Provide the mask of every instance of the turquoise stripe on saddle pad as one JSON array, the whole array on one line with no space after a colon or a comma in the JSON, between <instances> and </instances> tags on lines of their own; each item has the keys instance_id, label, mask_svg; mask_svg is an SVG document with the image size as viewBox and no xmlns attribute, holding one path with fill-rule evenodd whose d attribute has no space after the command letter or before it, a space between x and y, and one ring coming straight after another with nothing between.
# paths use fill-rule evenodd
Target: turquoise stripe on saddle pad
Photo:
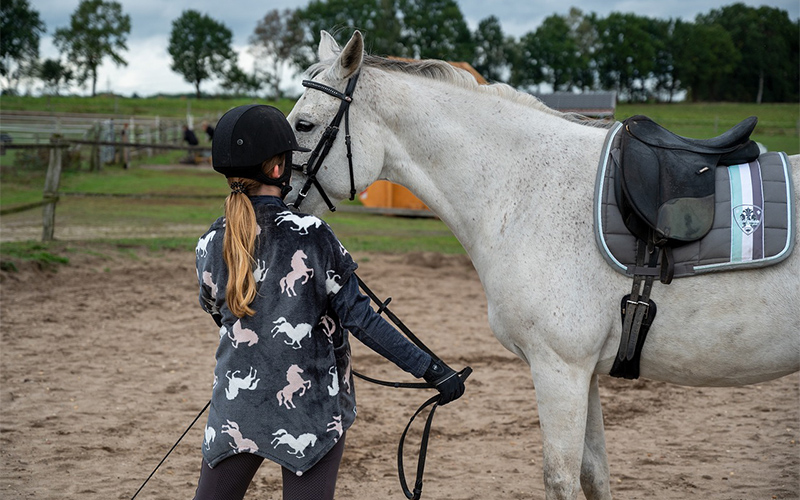
<instances>
[{"instance_id":1,"label":"turquoise stripe on saddle pad","mask_svg":"<svg viewBox=\"0 0 800 500\"><path fill-rule=\"evenodd\" d=\"M715 202L714 223L709 233L702 239L673 248L676 278L708 272L768 266L780 262L792 253L795 236L793 232L795 211L790 170L787 157L783 152L770 152L763 154L753 163L728 167L717 167L715 173ZM626 228L618 209L615 195L613 162L619 157L619 122L608 134L598 169L594 199L594 224L596 241L603 257L616 271L631 276L636 257L636 239Z\"/></svg>"}]
</instances>

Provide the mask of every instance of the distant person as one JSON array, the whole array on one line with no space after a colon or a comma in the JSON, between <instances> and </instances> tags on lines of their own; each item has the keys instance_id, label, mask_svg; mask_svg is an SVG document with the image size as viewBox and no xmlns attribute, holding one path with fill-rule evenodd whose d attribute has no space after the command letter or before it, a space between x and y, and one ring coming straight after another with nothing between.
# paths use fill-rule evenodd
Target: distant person
<instances>
[{"instance_id":1,"label":"distant person","mask_svg":"<svg viewBox=\"0 0 800 500\"><path fill-rule=\"evenodd\" d=\"M199 142L193 130L184 125L183 128L183 139L191 146L198 146Z\"/></svg>"},{"instance_id":2,"label":"distant person","mask_svg":"<svg viewBox=\"0 0 800 500\"><path fill-rule=\"evenodd\" d=\"M208 138L208 141L211 142L213 141L214 132L214 128L206 121L202 122L202 126Z\"/></svg>"},{"instance_id":3,"label":"distant person","mask_svg":"<svg viewBox=\"0 0 800 500\"><path fill-rule=\"evenodd\" d=\"M193 130L188 127L187 125L183 125L183 140L190 146L198 146L199 142ZM181 160L181 163L192 164L196 164L196 152L193 148L189 148L187 153L187 157L183 160Z\"/></svg>"},{"instance_id":4,"label":"distant person","mask_svg":"<svg viewBox=\"0 0 800 500\"><path fill-rule=\"evenodd\" d=\"M128 123L124 123L122 129L120 133L121 137L121 142L125 143L129 143L129 137L128 130L129 126ZM127 147L123 146L122 149L122 153L123 169L128 169L129 152Z\"/></svg>"}]
</instances>

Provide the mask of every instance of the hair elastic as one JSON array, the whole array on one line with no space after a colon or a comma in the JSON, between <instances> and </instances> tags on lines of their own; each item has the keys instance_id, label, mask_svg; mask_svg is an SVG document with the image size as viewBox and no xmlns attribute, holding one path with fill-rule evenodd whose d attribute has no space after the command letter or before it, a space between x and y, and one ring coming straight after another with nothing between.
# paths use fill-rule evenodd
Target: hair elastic
<instances>
[{"instance_id":1,"label":"hair elastic","mask_svg":"<svg viewBox=\"0 0 800 500\"><path fill-rule=\"evenodd\" d=\"M244 183L239 181L234 181L230 183L231 190L232 188L231 194L241 193L243 194L246 192Z\"/></svg>"}]
</instances>

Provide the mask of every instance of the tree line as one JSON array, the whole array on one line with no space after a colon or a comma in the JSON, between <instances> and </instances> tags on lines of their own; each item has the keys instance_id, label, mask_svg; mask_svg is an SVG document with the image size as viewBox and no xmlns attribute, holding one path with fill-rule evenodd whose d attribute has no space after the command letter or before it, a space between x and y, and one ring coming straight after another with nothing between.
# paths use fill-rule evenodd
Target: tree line
<instances>
[{"instance_id":1,"label":"tree line","mask_svg":"<svg viewBox=\"0 0 800 500\"><path fill-rule=\"evenodd\" d=\"M375 55L467 61L489 81L505 82L525 91L545 87L560 91L615 90L621 100L639 101L648 100L670 101L683 93L692 101L791 102L800 100L800 20L791 20L787 11L765 6L753 7L737 2L699 15L692 21L652 18L635 14L611 12L606 18L574 8L565 15L552 14L536 29L517 38L506 34L495 15L482 20L470 31L456 0L311 0L304 8L268 11L257 23L247 42L256 63L250 71L241 67L232 45L234 35L225 24L195 10L186 10L172 24L167 50L172 59L171 69L193 85L199 99L203 82L217 81L225 93L283 97L280 83L287 72L298 73L314 62L320 30L328 30L343 44L355 28L365 33L369 52ZM61 57L39 61L39 39L46 29L28 0L4 0L0 9L0 75L5 79L5 92L14 91L21 78L39 79L47 91L56 93L72 84L91 83L92 95L96 93L97 69L106 57L121 66L132 21L118 2L106 0L82 0L71 17L69 26L56 29L53 39Z\"/></svg>"}]
</instances>

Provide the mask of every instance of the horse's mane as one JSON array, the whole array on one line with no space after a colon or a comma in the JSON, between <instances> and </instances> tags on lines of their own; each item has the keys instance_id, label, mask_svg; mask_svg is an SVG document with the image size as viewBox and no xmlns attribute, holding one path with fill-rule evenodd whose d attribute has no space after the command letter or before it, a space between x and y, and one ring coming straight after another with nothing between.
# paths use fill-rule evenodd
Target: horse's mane
<instances>
[{"instance_id":1,"label":"horse's mane","mask_svg":"<svg viewBox=\"0 0 800 500\"><path fill-rule=\"evenodd\" d=\"M471 73L442 60L413 60L393 59L365 54L363 62L364 66L386 71L404 73L446 82L458 87L492 95L534 108L538 110L579 124L601 128L609 128L612 124L605 120L593 119L577 113L566 113L558 111L549 107L533 95L519 91L506 83L494 83L487 85L479 84ZM329 63L320 62L310 67L307 74L312 78L329 67Z\"/></svg>"}]
</instances>

